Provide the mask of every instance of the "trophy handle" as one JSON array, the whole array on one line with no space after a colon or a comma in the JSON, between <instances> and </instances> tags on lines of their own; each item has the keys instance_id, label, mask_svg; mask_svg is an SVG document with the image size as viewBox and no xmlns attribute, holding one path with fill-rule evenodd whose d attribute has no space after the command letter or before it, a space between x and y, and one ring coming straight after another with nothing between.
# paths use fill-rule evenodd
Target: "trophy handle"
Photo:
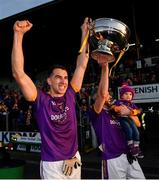
<instances>
[{"instance_id":1,"label":"trophy handle","mask_svg":"<svg viewBox=\"0 0 159 180\"><path fill-rule=\"evenodd\" d=\"M126 51L129 49L130 45L129 43L128 43L125 48L125 52Z\"/></svg>"},{"instance_id":2,"label":"trophy handle","mask_svg":"<svg viewBox=\"0 0 159 180\"><path fill-rule=\"evenodd\" d=\"M113 69L118 63L121 59L125 52L126 51L128 50L127 46L126 48L122 49L115 63L115 65L114 63L109 72L109 77L110 77Z\"/></svg>"}]
</instances>

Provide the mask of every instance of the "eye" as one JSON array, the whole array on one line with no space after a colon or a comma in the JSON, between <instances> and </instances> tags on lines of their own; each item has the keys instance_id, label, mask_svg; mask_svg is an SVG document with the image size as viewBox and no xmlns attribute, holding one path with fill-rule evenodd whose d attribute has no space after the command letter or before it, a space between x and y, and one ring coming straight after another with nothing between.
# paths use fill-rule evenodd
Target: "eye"
<instances>
[{"instance_id":1,"label":"eye","mask_svg":"<svg viewBox=\"0 0 159 180\"><path fill-rule=\"evenodd\" d=\"M61 76L57 75L56 74L55 79L59 79L60 77Z\"/></svg>"}]
</instances>

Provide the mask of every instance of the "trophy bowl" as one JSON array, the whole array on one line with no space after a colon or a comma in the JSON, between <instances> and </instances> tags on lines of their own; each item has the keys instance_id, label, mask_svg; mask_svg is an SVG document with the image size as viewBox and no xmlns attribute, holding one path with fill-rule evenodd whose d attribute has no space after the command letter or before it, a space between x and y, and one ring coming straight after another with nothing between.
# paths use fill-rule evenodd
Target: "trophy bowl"
<instances>
[{"instance_id":1,"label":"trophy bowl","mask_svg":"<svg viewBox=\"0 0 159 180\"><path fill-rule=\"evenodd\" d=\"M130 30L128 26L122 22L118 20L110 18L100 18L95 20L90 23L90 38L89 36L90 47L91 57L99 62L102 62L107 61L108 63L116 61L115 54L116 54L120 53L123 49L126 50L129 48L129 44L128 42L130 35Z\"/></svg>"}]
</instances>

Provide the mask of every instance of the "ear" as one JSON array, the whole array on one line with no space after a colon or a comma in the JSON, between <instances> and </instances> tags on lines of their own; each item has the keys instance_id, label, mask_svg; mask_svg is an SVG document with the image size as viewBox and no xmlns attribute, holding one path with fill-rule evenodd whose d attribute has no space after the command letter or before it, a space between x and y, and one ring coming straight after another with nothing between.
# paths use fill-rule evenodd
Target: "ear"
<instances>
[{"instance_id":1,"label":"ear","mask_svg":"<svg viewBox=\"0 0 159 180\"><path fill-rule=\"evenodd\" d=\"M48 76L47 81L48 85L50 86L51 85L51 81L49 77Z\"/></svg>"}]
</instances>

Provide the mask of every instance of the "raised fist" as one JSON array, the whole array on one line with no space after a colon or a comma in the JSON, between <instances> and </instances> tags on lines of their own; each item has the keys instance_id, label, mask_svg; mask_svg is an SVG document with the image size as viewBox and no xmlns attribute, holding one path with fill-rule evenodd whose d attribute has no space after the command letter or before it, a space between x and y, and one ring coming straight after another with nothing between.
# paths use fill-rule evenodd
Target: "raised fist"
<instances>
[{"instance_id":1,"label":"raised fist","mask_svg":"<svg viewBox=\"0 0 159 180\"><path fill-rule=\"evenodd\" d=\"M32 27L34 25L27 20L23 20L21 21L17 21L14 23L13 30L19 32L21 32L23 34L30 30Z\"/></svg>"}]
</instances>

